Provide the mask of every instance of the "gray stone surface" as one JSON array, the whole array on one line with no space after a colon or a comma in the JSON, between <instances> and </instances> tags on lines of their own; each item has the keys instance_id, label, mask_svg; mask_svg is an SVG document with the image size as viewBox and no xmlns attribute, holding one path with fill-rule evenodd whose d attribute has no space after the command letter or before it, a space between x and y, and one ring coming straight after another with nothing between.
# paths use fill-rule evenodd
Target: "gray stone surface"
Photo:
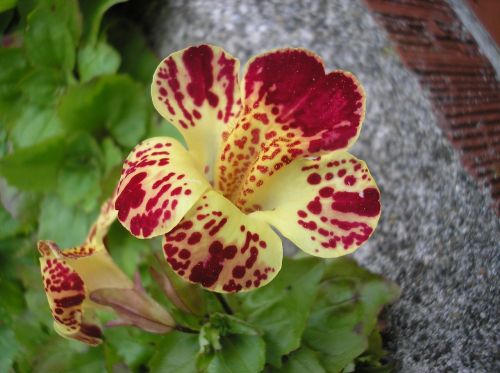
<instances>
[{"instance_id":1,"label":"gray stone surface","mask_svg":"<svg viewBox=\"0 0 500 373\"><path fill-rule=\"evenodd\" d=\"M365 266L396 281L403 289L402 298L387 311L386 344L400 372L500 372L498 315L500 307L499 268L500 223L489 206L491 202L484 191L480 191L460 165L458 158L440 132L428 101L422 92L415 77L402 66L382 29L378 26L362 3L354 0L306 1L264 1L178 0L170 1L156 23L156 48L163 56L192 44L207 42L220 45L244 62L253 54L282 46L306 47L321 55L329 69L340 68L354 72L364 84L368 95L368 111L360 139L351 152L366 160L382 191L383 213L377 233L355 255Z\"/></svg>"}]
</instances>

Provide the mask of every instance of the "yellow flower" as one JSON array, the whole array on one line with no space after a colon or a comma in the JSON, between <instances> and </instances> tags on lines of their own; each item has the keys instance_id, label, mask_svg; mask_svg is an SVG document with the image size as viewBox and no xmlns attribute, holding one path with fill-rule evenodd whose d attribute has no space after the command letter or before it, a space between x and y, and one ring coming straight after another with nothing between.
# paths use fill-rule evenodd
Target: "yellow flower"
<instances>
[{"instance_id":1,"label":"yellow flower","mask_svg":"<svg viewBox=\"0 0 500 373\"><path fill-rule=\"evenodd\" d=\"M173 320L169 314L126 276L113 261L106 249L103 241L109 227L116 218L116 212L113 208L111 199L102 206L100 215L92 227L85 241L81 246L67 250L62 250L53 241L38 241L38 249L41 255L40 262L44 287L52 313L56 332L66 338L78 340L90 345L99 345L102 341L102 330L95 313L95 309L109 307L119 315L119 319L110 323L114 325L134 325L150 332L163 333L170 331L175 325Z\"/></svg>"},{"instance_id":2,"label":"yellow flower","mask_svg":"<svg viewBox=\"0 0 500 373\"><path fill-rule=\"evenodd\" d=\"M380 214L379 191L364 162L345 152L358 137L365 114L365 96L362 86L351 73L339 70L326 74L321 59L311 52L301 49L280 49L257 56L250 60L244 71L241 89L238 82L239 62L219 47L200 45L176 52L162 61L154 74L151 91L154 105L161 115L178 128L188 145L187 151L177 140L166 137L148 139L137 146L129 155L124 165L115 200L119 220L135 237L144 238L163 235L163 250L167 261L175 272L187 280L217 292L232 292L250 290L264 285L273 279L280 270L282 261L282 244L273 227L307 253L325 258L341 256L352 252L370 237L376 227Z\"/></svg>"}]
</instances>

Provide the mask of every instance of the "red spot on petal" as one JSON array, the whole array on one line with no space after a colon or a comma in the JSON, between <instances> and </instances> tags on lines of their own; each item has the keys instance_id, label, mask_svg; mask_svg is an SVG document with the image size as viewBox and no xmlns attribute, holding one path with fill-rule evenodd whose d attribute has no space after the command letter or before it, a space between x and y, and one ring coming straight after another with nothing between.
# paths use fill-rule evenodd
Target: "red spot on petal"
<instances>
[{"instance_id":1,"label":"red spot on petal","mask_svg":"<svg viewBox=\"0 0 500 373\"><path fill-rule=\"evenodd\" d=\"M142 203L146 193L141 186L141 182L146 178L147 174L146 172L142 172L133 176L125 187L121 191L118 196L115 203L115 209L118 210L118 217L121 221L125 221L131 209L139 207Z\"/></svg>"},{"instance_id":2,"label":"red spot on petal","mask_svg":"<svg viewBox=\"0 0 500 373\"><path fill-rule=\"evenodd\" d=\"M193 232L189 238L187 242L188 244L193 245L198 244L196 243L200 242L202 236L201 233L197 232Z\"/></svg>"},{"instance_id":3,"label":"red spot on petal","mask_svg":"<svg viewBox=\"0 0 500 373\"><path fill-rule=\"evenodd\" d=\"M245 274L246 270L246 268L242 266L238 265L239 266L234 267L232 273L233 277L239 279L243 278Z\"/></svg>"},{"instance_id":4,"label":"red spot on petal","mask_svg":"<svg viewBox=\"0 0 500 373\"><path fill-rule=\"evenodd\" d=\"M356 182L356 178L354 176L350 175L350 176L345 177L344 182L346 185L351 186L355 184Z\"/></svg>"},{"instance_id":5,"label":"red spot on petal","mask_svg":"<svg viewBox=\"0 0 500 373\"><path fill-rule=\"evenodd\" d=\"M182 57L183 62L190 76L190 82L187 86L187 91L192 98L195 105L201 106L206 99L213 108L218 105L218 97L211 90L214 81L212 61L213 59L213 51L208 45L201 45L189 48L185 51Z\"/></svg>"},{"instance_id":6,"label":"red spot on petal","mask_svg":"<svg viewBox=\"0 0 500 373\"><path fill-rule=\"evenodd\" d=\"M319 184L321 181L321 176L317 173L313 173L308 176L307 181L309 184L314 185Z\"/></svg>"},{"instance_id":7,"label":"red spot on petal","mask_svg":"<svg viewBox=\"0 0 500 373\"><path fill-rule=\"evenodd\" d=\"M373 217L379 214L381 208L379 198L380 200L380 195L377 189L373 188L368 188L361 192L335 192L332 197L334 201L331 206L334 210L346 213L353 213L362 216Z\"/></svg>"},{"instance_id":8,"label":"red spot on petal","mask_svg":"<svg viewBox=\"0 0 500 373\"><path fill-rule=\"evenodd\" d=\"M320 201L318 200L320 199L314 199L314 200L308 203L307 208L311 213L318 215L320 214L322 210L322 206Z\"/></svg>"}]
</instances>

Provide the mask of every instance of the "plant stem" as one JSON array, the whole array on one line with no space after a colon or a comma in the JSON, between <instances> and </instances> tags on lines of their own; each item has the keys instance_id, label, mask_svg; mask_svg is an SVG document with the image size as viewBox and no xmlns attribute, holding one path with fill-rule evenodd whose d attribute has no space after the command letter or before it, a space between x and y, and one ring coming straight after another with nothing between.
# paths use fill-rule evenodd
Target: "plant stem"
<instances>
[{"instance_id":1,"label":"plant stem","mask_svg":"<svg viewBox=\"0 0 500 373\"><path fill-rule=\"evenodd\" d=\"M178 325L176 325L174 329L181 332L192 334L198 334L198 331L195 330L184 326Z\"/></svg>"},{"instance_id":2,"label":"plant stem","mask_svg":"<svg viewBox=\"0 0 500 373\"><path fill-rule=\"evenodd\" d=\"M233 313L232 309L231 308L222 294L218 293L215 293L215 295L218 301L219 301L223 308L226 313L232 315Z\"/></svg>"}]
</instances>

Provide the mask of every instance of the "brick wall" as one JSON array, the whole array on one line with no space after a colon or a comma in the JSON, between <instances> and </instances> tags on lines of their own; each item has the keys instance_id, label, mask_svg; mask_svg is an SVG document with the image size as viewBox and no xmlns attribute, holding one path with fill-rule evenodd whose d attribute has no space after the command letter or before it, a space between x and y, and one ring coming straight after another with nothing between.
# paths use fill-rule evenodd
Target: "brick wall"
<instances>
[{"instance_id":1,"label":"brick wall","mask_svg":"<svg viewBox=\"0 0 500 373\"><path fill-rule=\"evenodd\" d=\"M462 24L450 6L443 0L363 0L374 13L375 17L386 29L405 65L416 73L423 88L427 90L436 112L440 126L454 147L459 150L464 167L472 174L481 186L489 188L493 197L497 214L500 214L500 84L490 63L480 52L475 41Z\"/></svg>"}]
</instances>

